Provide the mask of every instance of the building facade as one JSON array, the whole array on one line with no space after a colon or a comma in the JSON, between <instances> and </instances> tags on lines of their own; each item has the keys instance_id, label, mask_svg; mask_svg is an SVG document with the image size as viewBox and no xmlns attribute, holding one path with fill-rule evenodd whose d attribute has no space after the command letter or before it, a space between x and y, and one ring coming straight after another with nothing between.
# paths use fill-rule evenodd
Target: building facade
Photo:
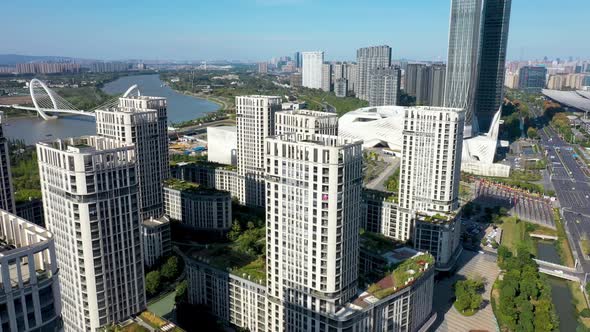
<instances>
[{"instance_id":1,"label":"building facade","mask_svg":"<svg viewBox=\"0 0 590 332\"><path fill-rule=\"evenodd\" d=\"M147 267L151 267L157 264L161 258L169 256L172 254L171 234L170 223L167 216L163 216L157 219L153 218L143 220L141 227L141 232L143 247L143 253L144 263Z\"/></svg>"},{"instance_id":2,"label":"building facade","mask_svg":"<svg viewBox=\"0 0 590 332\"><path fill-rule=\"evenodd\" d=\"M8 144L8 141L4 135L4 113L0 112L0 188L0 209L13 213L17 212L16 211L15 203L10 161L10 152Z\"/></svg>"},{"instance_id":3,"label":"building facade","mask_svg":"<svg viewBox=\"0 0 590 332\"><path fill-rule=\"evenodd\" d=\"M60 315L61 311L60 289L58 279L60 271L57 264L55 243L52 234L43 228L4 210L0 210L0 288L1 292L0 301L0 331L8 332L27 331L60 331L61 325Z\"/></svg>"},{"instance_id":4,"label":"building facade","mask_svg":"<svg viewBox=\"0 0 590 332\"><path fill-rule=\"evenodd\" d=\"M307 88L316 89L322 89L322 77L324 58L324 52L302 52L302 86Z\"/></svg>"},{"instance_id":5,"label":"building facade","mask_svg":"<svg viewBox=\"0 0 590 332\"><path fill-rule=\"evenodd\" d=\"M238 168L238 175L243 178L244 183L240 191L239 198L243 205L263 207L265 202L264 173L264 138L274 134L275 124L275 113L281 110L282 106L280 97L272 96L237 96L235 103L236 107ZM303 52L305 69L306 54L307 52Z\"/></svg>"},{"instance_id":6,"label":"building facade","mask_svg":"<svg viewBox=\"0 0 590 332\"><path fill-rule=\"evenodd\" d=\"M322 83L321 88L322 90L327 92L332 91L332 87L333 83L332 79L333 69L332 65L328 63L324 63L322 66Z\"/></svg>"},{"instance_id":7,"label":"building facade","mask_svg":"<svg viewBox=\"0 0 590 332\"><path fill-rule=\"evenodd\" d=\"M487 132L490 128L494 115L499 111L503 100L503 94L504 76L511 7L512 0L485 0L483 6L483 12L481 26L481 42L477 93L475 103L475 110L478 122L478 127L480 132Z\"/></svg>"},{"instance_id":8,"label":"building facade","mask_svg":"<svg viewBox=\"0 0 590 332\"><path fill-rule=\"evenodd\" d=\"M417 214L413 232L414 247L418 250L430 253L435 257L437 270L442 271L450 270L453 266L460 251L461 245L461 238L460 221L452 215L445 215L433 216L426 214Z\"/></svg>"},{"instance_id":9,"label":"building facade","mask_svg":"<svg viewBox=\"0 0 590 332\"><path fill-rule=\"evenodd\" d=\"M414 215L418 211L434 211L448 213L455 211L458 207L458 193L460 177L460 165L462 152L463 128L466 113L460 109L429 107L412 107L405 109L402 153L400 171L398 222L398 232L396 238L403 241L410 239Z\"/></svg>"},{"instance_id":10,"label":"building facade","mask_svg":"<svg viewBox=\"0 0 590 332\"><path fill-rule=\"evenodd\" d=\"M336 78L334 82L334 92L336 96L337 97L346 97L348 92L348 81L344 78Z\"/></svg>"},{"instance_id":11,"label":"building facade","mask_svg":"<svg viewBox=\"0 0 590 332\"><path fill-rule=\"evenodd\" d=\"M231 196L229 192L208 189L192 183L172 179L166 181L164 188L164 195L165 213L171 219L179 222L186 227L199 230L220 231L226 231L231 228L232 218Z\"/></svg>"},{"instance_id":12,"label":"building facade","mask_svg":"<svg viewBox=\"0 0 590 332\"><path fill-rule=\"evenodd\" d=\"M546 81L547 71L546 67L534 66L522 66L519 71L519 83L518 85L519 89L531 91L539 91L545 87Z\"/></svg>"},{"instance_id":13,"label":"building facade","mask_svg":"<svg viewBox=\"0 0 590 332\"><path fill-rule=\"evenodd\" d=\"M54 235L59 273L63 310L64 331L95 331L108 324L123 321L145 309L144 273L142 256L138 192L135 152L133 144L98 136L86 136L77 138L38 143L37 150L45 216L46 227Z\"/></svg>"},{"instance_id":14,"label":"building facade","mask_svg":"<svg viewBox=\"0 0 590 332\"><path fill-rule=\"evenodd\" d=\"M430 67L430 79L429 88L430 92L429 97L429 106L435 106L439 107L443 105L444 101L445 82L446 72L446 65L442 64L435 64Z\"/></svg>"},{"instance_id":15,"label":"building facade","mask_svg":"<svg viewBox=\"0 0 590 332\"><path fill-rule=\"evenodd\" d=\"M334 113L333 113L303 109L277 112L275 120L275 135L280 135L295 132L311 134L337 135L338 129L338 116Z\"/></svg>"},{"instance_id":16,"label":"building facade","mask_svg":"<svg viewBox=\"0 0 590 332\"><path fill-rule=\"evenodd\" d=\"M363 191L363 215L362 228L369 232L378 233L391 238L396 238L397 222L397 214L398 208L397 197L397 193L390 193L373 190L365 189Z\"/></svg>"},{"instance_id":17,"label":"building facade","mask_svg":"<svg viewBox=\"0 0 590 332\"><path fill-rule=\"evenodd\" d=\"M466 113L466 122L470 126L474 111L475 96L478 79L478 64L480 36L480 31L482 4L482 0L452 0L451 7L451 15L447 65L445 89L443 106L453 108L465 109Z\"/></svg>"},{"instance_id":18,"label":"building facade","mask_svg":"<svg viewBox=\"0 0 590 332\"><path fill-rule=\"evenodd\" d=\"M110 109L96 111L96 121L97 135L114 139L122 142L134 144L135 149L137 173L139 188L140 212L143 219L151 217L159 218L163 213L162 182L169 177L169 164L167 126L167 104L165 98L144 96L120 98L118 106Z\"/></svg>"},{"instance_id":19,"label":"building facade","mask_svg":"<svg viewBox=\"0 0 590 332\"><path fill-rule=\"evenodd\" d=\"M361 142L356 142L341 140L334 136L300 134L296 133L266 139L267 176L267 241L268 245L267 252L267 293L269 298L268 321L269 330L288 331L315 330L321 324L310 316L302 316L298 309L328 314L333 314L355 294L358 274L358 231L360 224L360 212L362 177L362 155Z\"/></svg>"},{"instance_id":20,"label":"building facade","mask_svg":"<svg viewBox=\"0 0 590 332\"><path fill-rule=\"evenodd\" d=\"M382 68L380 67L372 69L369 76L369 86L368 97L369 105L372 106L398 105L400 96L401 72L399 68L391 66Z\"/></svg>"},{"instance_id":21,"label":"building facade","mask_svg":"<svg viewBox=\"0 0 590 332\"><path fill-rule=\"evenodd\" d=\"M373 70L377 68L388 68L391 64L391 47L387 46L375 46L371 47L361 48L357 50L358 80L358 85L355 90L357 98L369 101L370 93L370 77Z\"/></svg>"}]
</instances>

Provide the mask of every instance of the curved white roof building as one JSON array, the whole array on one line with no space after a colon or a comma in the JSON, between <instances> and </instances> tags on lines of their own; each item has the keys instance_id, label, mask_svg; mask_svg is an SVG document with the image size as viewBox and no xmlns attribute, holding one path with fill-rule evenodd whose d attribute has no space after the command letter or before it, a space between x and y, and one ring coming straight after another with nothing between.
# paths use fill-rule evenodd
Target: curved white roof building
<instances>
[{"instance_id":1,"label":"curved white roof building","mask_svg":"<svg viewBox=\"0 0 590 332\"><path fill-rule=\"evenodd\" d=\"M361 108L347 113L340 118L338 124L338 132L339 136L363 141L363 148L380 146L387 147L394 151L401 152L402 146L402 135L404 119L404 110L408 107L400 106L377 106ZM483 134L463 139L462 170L480 175L509 176L509 166L493 163L498 141L498 133L500 121L500 111L494 117L488 133Z\"/></svg>"}]
</instances>

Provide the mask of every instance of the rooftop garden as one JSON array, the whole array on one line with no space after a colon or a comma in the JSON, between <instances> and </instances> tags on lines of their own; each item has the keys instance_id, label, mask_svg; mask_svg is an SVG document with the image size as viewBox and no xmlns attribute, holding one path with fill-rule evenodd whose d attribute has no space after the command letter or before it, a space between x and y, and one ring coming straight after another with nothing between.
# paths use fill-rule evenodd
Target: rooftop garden
<instances>
[{"instance_id":1,"label":"rooftop garden","mask_svg":"<svg viewBox=\"0 0 590 332\"><path fill-rule=\"evenodd\" d=\"M166 180L165 179L164 184L172 189L183 191L196 191L200 189L199 185L195 183L189 182L174 178L170 178Z\"/></svg>"},{"instance_id":2,"label":"rooftop garden","mask_svg":"<svg viewBox=\"0 0 590 332\"><path fill-rule=\"evenodd\" d=\"M181 191L187 193L203 194L204 193L218 193L223 192L212 188L208 188L195 183L182 180L174 178L170 178L164 181L164 185L172 189Z\"/></svg>"},{"instance_id":3,"label":"rooftop garden","mask_svg":"<svg viewBox=\"0 0 590 332\"><path fill-rule=\"evenodd\" d=\"M395 241L383 235L378 233L368 232L361 230L360 237L361 248L379 254L381 254L395 249L396 245Z\"/></svg>"},{"instance_id":4,"label":"rooftop garden","mask_svg":"<svg viewBox=\"0 0 590 332\"><path fill-rule=\"evenodd\" d=\"M233 274L263 284L266 282L266 269L264 256L266 245L265 237L266 233L262 222L257 226L255 222L251 221L247 222L243 230L242 225L236 219L228 235L229 243L218 243L206 246L203 249L192 252L192 257L196 258L212 266L222 270L228 271Z\"/></svg>"},{"instance_id":5,"label":"rooftop garden","mask_svg":"<svg viewBox=\"0 0 590 332\"><path fill-rule=\"evenodd\" d=\"M378 299L382 299L396 292L400 289L412 284L413 281L419 278L428 270L434 267L434 258L429 254L424 254L405 260L398 265L382 279L378 282L370 285L367 291Z\"/></svg>"},{"instance_id":6,"label":"rooftop garden","mask_svg":"<svg viewBox=\"0 0 590 332\"><path fill-rule=\"evenodd\" d=\"M437 223L444 223L450 221L454 218L454 215L446 214L441 214L437 213L433 215L422 215L422 216L421 220L426 222Z\"/></svg>"}]
</instances>

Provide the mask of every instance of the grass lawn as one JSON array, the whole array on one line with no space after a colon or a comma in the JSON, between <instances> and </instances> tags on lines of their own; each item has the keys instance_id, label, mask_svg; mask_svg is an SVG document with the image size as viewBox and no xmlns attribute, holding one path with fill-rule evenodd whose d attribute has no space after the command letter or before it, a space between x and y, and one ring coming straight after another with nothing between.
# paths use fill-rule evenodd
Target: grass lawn
<instances>
[{"instance_id":1,"label":"grass lawn","mask_svg":"<svg viewBox=\"0 0 590 332\"><path fill-rule=\"evenodd\" d=\"M533 240L526 231L526 222L520 221L514 217L503 217L501 226L503 230L502 237L502 244L509 248L512 252L516 252L517 247L520 245L524 245L528 248L531 253L536 253L536 247Z\"/></svg>"},{"instance_id":2,"label":"grass lawn","mask_svg":"<svg viewBox=\"0 0 590 332\"><path fill-rule=\"evenodd\" d=\"M580 246L581 246L584 253L586 255L590 254L590 240L586 239L584 239L580 241Z\"/></svg>"},{"instance_id":3,"label":"grass lawn","mask_svg":"<svg viewBox=\"0 0 590 332\"><path fill-rule=\"evenodd\" d=\"M573 302L576 308L578 314L578 319L585 327L590 328L590 318L586 318L579 316L579 314L583 309L588 308L587 304L581 289L580 288L580 284L576 282L567 282L568 286L573 297Z\"/></svg>"}]
</instances>

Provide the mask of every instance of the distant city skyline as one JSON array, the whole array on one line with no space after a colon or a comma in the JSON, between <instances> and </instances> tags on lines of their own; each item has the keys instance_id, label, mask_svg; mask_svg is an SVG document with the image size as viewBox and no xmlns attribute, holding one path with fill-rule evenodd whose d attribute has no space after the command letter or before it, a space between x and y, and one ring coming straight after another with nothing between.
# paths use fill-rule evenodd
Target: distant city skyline
<instances>
[{"instance_id":1,"label":"distant city skyline","mask_svg":"<svg viewBox=\"0 0 590 332\"><path fill-rule=\"evenodd\" d=\"M3 5L4 11L11 14L3 17L4 27L18 27L0 36L0 54L49 55L106 60L140 59L153 60L223 60L262 61L283 55L291 56L296 51L325 51L326 60L354 60L357 48L375 45L388 45L392 47L392 59L403 59L445 61L447 53L450 1L430 0L400 1L374 0L369 4L347 1L317 3L310 0L258 0L178 1L172 6L162 1L147 1L138 6L132 3L109 0L98 3L69 3L62 0L48 2L34 1L25 2L10 2ZM537 0L532 8L529 2L518 1L513 4L508 50L508 60L552 58L590 58L590 44L579 41L579 33L590 30L590 21L585 18L589 4L582 0ZM551 21L560 17L560 25Z\"/></svg>"}]
</instances>

